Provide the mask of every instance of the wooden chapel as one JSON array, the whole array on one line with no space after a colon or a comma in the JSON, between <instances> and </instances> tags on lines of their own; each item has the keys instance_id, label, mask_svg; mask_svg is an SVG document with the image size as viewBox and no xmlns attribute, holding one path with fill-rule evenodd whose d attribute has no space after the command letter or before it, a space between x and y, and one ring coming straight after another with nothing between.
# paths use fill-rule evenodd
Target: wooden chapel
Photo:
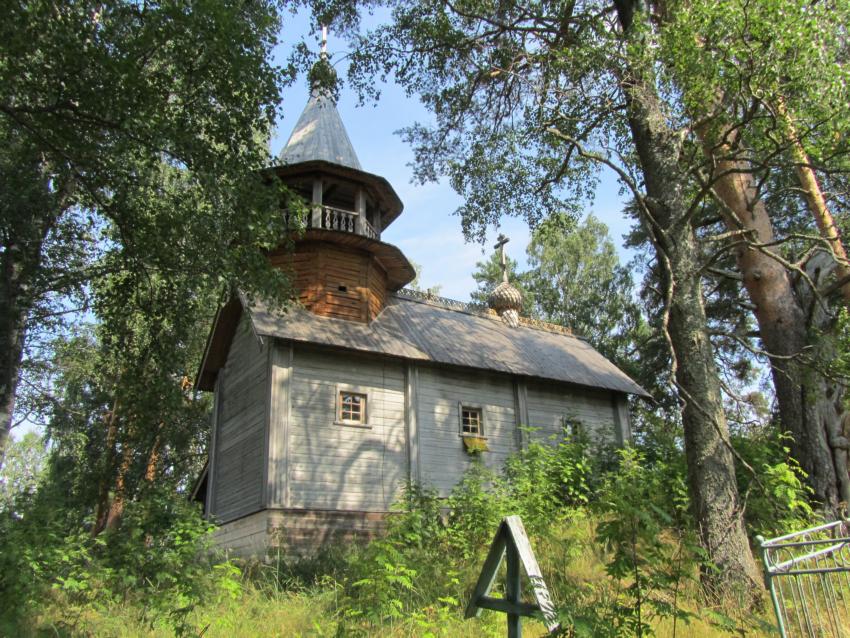
<instances>
[{"instance_id":1,"label":"wooden chapel","mask_svg":"<svg viewBox=\"0 0 850 638\"><path fill-rule=\"evenodd\" d=\"M533 436L543 439L560 434L565 421L580 421L596 441L622 443L630 438L627 397L647 393L583 340L562 328L522 318L520 293L505 278L490 297L490 308L481 308L404 289L415 277L413 266L398 248L381 240L383 231L402 213L402 202L386 179L363 170L331 97L315 89L279 158L276 175L311 204L305 232L294 238L294 250L270 253L271 263L290 272L297 290L297 302L283 312L235 296L217 312L208 340L196 387L215 394L208 465L195 491L207 514L218 523L217 542L237 555L262 555L274 547L309 554L333 539L367 537L377 532L404 482L411 480L448 494L476 456L495 468Z\"/></svg>"}]
</instances>

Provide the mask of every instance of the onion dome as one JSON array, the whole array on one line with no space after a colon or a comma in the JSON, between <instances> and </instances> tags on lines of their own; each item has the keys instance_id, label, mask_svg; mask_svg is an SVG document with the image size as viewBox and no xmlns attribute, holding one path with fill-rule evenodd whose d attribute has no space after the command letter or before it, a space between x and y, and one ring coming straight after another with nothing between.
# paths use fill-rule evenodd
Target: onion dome
<instances>
[{"instance_id":1,"label":"onion dome","mask_svg":"<svg viewBox=\"0 0 850 638\"><path fill-rule=\"evenodd\" d=\"M502 281L493 291L488 298L487 302L489 307L496 312L508 326L515 328L519 326L519 313L523 307L521 292L508 282L507 267L507 262L504 249L504 245L510 240L506 237L500 234L495 248L500 251L500 258L502 274Z\"/></svg>"},{"instance_id":2,"label":"onion dome","mask_svg":"<svg viewBox=\"0 0 850 638\"><path fill-rule=\"evenodd\" d=\"M511 327L518 327L519 323L519 313L522 308L522 296L519 290L507 281L503 281L495 288L488 298L488 306L492 309L497 312L504 322Z\"/></svg>"}]
</instances>

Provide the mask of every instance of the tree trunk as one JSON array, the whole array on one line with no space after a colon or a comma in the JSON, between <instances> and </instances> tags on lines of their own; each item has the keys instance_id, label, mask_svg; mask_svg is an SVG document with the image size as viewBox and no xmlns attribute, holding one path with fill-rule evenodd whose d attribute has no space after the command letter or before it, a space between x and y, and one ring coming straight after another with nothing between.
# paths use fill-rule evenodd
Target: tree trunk
<instances>
[{"instance_id":1,"label":"tree trunk","mask_svg":"<svg viewBox=\"0 0 850 638\"><path fill-rule=\"evenodd\" d=\"M846 282L840 288L845 304L850 307L850 262L835 221L829 210L821 188L806 151L802 144L793 121L785 106L784 101L780 98L778 102L777 111L785 128L791 144L791 151L795 164L795 170L808 207L822 236L826 241L836 263L836 277L839 282Z\"/></svg>"},{"instance_id":2,"label":"tree trunk","mask_svg":"<svg viewBox=\"0 0 850 638\"><path fill-rule=\"evenodd\" d=\"M0 160L0 179L5 187L14 192L15 209L3 208L0 212L2 244L0 244L0 463L1 467L12 427L19 379L22 364L29 313L44 293L40 279L44 242L59 216L72 205L75 183L73 179L62 180L46 165L40 152L22 142L14 132L5 131L0 141L4 146L4 156Z\"/></svg>"},{"instance_id":3,"label":"tree trunk","mask_svg":"<svg viewBox=\"0 0 850 638\"><path fill-rule=\"evenodd\" d=\"M109 508L105 526L105 530L113 530L119 525L124 509L126 497L126 481L133 459L133 455L130 446L126 446L123 452L122 461L117 473L112 501Z\"/></svg>"},{"instance_id":4,"label":"tree trunk","mask_svg":"<svg viewBox=\"0 0 850 638\"><path fill-rule=\"evenodd\" d=\"M829 378L817 373L816 378L818 386L810 395L806 395L809 418L814 427L825 432L829 445L829 452L823 455L823 464L834 464L839 504L834 514L846 515L846 508L850 500L850 473L848 453L850 449L850 414L844 410L846 384L841 380ZM818 349L813 355L820 361L833 361L843 344L837 344L831 333L835 320L829 308L819 301L809 283L801 278L796 284L795 289L802 306L809 310L811 329L823 335L815 343ZM834 275L837 265L832 251L818 250L805 263L805 272L814 284L820 287Z\"/></svg>"},{"instance_id":5,"label":"tree trunk","mask_svg":"<svg viewBox=\"0 0 850 638\"><path fill-rule=\"evenodd\" d=\"M717 573L705 572L703 580L712 592L719 595L730 585L747 589L760 586L760 575L752 557L743 520L743 510L737 488L733 455L713 350L707 331L697 256L699 252L692 232L689 228L677 236L669 237L677 246L670 254L670 274L675 291L670 306L669 334L676 361L676 379L682 401L686 460L692 505L703 546L719 569Z\"/></svg>"},{"instance_id":6,"label":"tree trunk","mask_svg":"<svg viewBox=\"0 0 850 638\"><path fill-rule=\"evenodd\" d=\"M16 307L9 292L10 287L4 262L3 282L0 286L0 343L0 467L2 467L9 438L13 423L17 383L22 361L25 333L26 312Z\"/></svg>"},{"instance_id":7,"label":"tree trunk","mask_svg":"<svg viewBox=\"0 0 850 638\"><path fill-rule=\"evenodd\" d=\"M792 434L791 453L806 473L815 498L828 510L837 511L840 498L837 478L828 436L831 425L824 423L826 413L817 407L823 388L822 378L806 362L805 349L809 343L807 317L794 290L787 268L772 256L774 236L772 223L763 201L758 196L753 176L746 162L736 158L734 131L724 130L715 136L705 127L698 131L706 154L713 162L713 189L723 205L721 214L727 227L734 231L745 231L735 249L735 256L748 294L755 307L754 311L764 348L772 357L770 362L781 427Z\"/></svg>"},{"instance_id":8,"label":"tree trunk","mask_svg":"<svg viewBox=\"0 0 850 638\"><path fill-rule=\"evenodd\" d=\"M676 384L684 405L682 414L691 503L702 544L718 569L703 571L703 582L717 595L739 589L747 601L751 599L753 587L760 587L761 578L750 550L743 522L743 513L737 488L734 462L713 351L707 332L696 240L688 214L684 192L688 179L680 164L680 144L678 136L667 126L663 109L648 67L630 66L631 58L627 58L621 74L631 132L644 178L647 196L641 211L646 226L650 228L668 294L669 323L667 329L674 362ZM630 45L641 49L640 34L631 37L633 19L646 19L639 2L620 0L615 3L621 25Z\"/></svg>"},{"instance_id":9,"label":"tree trunk","mask_svg":"<svg viewBox=\"0 0 850 638\"><path fill-rule=\"evenodd\" d=\"M164 422L160 422L157 428L148 456L144 478L147 483L153 484L156 479L159 460L159 455L162 438L162 431L165 425Z\"/></svg>"},{"instance_id":10,"label":"tree trunk","mask_svg":"<svg viewBox=\"0 0 850 638\"><path fill-rule=\"evenodd\" d=\"M33 303L35 279L41 260L42 246L51 221L42 229L38 219L31 219L32 228L24 228L26 222L22 220L5 230L12 236L0 252L0 467L3 461L8 440L12 429L18 381L22 365L28 315ZM17 230L25 231L18 235ZM20 229L14 227L20 225Z\"/></svg>"},{"instance_id":11,"label":"tree trunk","mask_svg":"<svg viewBox=\"0 0 850 638\"><path fill-rule=\"evenodd\" d=\"M115 399L111 410L105 417L106 426L105 447L105 456L99 478L100 482L95 510L95 522L91 532L93 536L97 536L106 527L109 511L109 495L111 484L112 471L115 460L118 423L118 415L119 401Z\"/></svg>"}]
</instances>

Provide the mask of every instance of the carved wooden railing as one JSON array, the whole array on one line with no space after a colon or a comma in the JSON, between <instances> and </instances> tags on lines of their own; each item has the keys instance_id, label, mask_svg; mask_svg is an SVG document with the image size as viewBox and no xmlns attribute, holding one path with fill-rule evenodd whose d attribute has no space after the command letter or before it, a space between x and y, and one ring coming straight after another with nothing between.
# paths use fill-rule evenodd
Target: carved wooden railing
<instances>
[{"instance_id":1,"label":"carved wooden railing","mask_svg":"<svg viewBox=\"0 0 850 638\"><path fill-rule=\"evenodd\" d=\"M353 233L357 233L357 229L358 215L353 212L328 206L322 206L320 211L321 219L321 228L326 229Z\"/></svg>"},{"instance_id":2,"label":"carved wooden railing","mask_svg":"<svg viewBox=\"0 0 850 638\"><path fill-rule=\"evenodd\" d=\"M321 228L326 229L352 233L362 235L376 240L380 237L377 232L367 219L360 220L358 214L354 212L329 206L322 206L320 212ZM312 225L308 223L308 228Z\"/></svg>"},{"instance_id":3,"label":"carved wooden railing","mask_svg":"<svg viewBox=\"0 0 850 638\"><path fill-rule=\"evenodd\" d=\"M364 218L360 220L359 215L355 212L324 205L319 208L318 226L313 223L313 216L308 212L305 225L306 229L318 228L355 234L378 240L379 234L368 220ZM286 211L285 216L287 225L290 226L290 214Z\"/></svg>"},{"instance_id":4,"label":"carved wooden railing","mask_svg":"<svg viewBox=\"0 0 850 638\"><path fill-rule=\"evenodd\" d=\"M379 240L379 235L378 233L368 220L364 218L363 221L363 234L368 237L372 239Z\"/></svg>"}]
</instances>

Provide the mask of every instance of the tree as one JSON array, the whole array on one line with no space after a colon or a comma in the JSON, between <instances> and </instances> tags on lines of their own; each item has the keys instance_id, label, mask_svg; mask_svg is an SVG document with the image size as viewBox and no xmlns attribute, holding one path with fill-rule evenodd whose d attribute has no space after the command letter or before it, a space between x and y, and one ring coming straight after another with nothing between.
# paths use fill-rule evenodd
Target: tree
<instances>
[{"instance_id":1,"label":"tree","mask_svg":"<svg viewBox=\"0 0 850 638\"><path fill-rule=\"evenodd\" d=\"M18 440L13 440L7 452L6 461L0 471L0 512L13 510L16 500L21 497L31 496L37 488L45 469L48 452L44 439L35 432L28 432Z\"/></svg>"},{"instance_id":2,"label":"tree","mask_svg":"<svg viewBox=\"0 0 850 638\"><path fill-rule=\"evenodd\" d=\"M523 315L566 327L587 340L605 356L642 384L649 380L637 355L650 337L649 330L633 297L633 284L629 272L621 266L606 225L590 214L578 226L566 213L551 214L534 229L527 250L529 270L518 273L516 260L507 259L509 281L523 293ZM492 290L502 281L501 268L498 254L493 254L487 261L479 262L473 276L479 289L471 294L473 301L485 305Z\"/></svg>"},{"instance_id":3,"label":"tree","mask_svg":"<svg viewBox=\"0 0 850 638\"><path fill-rule=\"evenodd\" d=\"M442 286L438 285L423 289L420 282L422 268L420 264L413 262L411 262L414 268L415 276L413 280L406 287L412 290L433 296L438 296Z\"/></svg>"},{"instance_id":4,"label":"tree","mask_svg":"<svg viewBox=\"0 0 850 638\"><path fill-rule=\"evenodd\" d=\"M487 306L488 299L493 291L503 281L501 259L499 254L496 250L486 260L477 262L476 269L472 275L478 287L470 295L472 302L483 307ZM517 271L518 263L506 255L507 276L510 283L520 291L523 303L522 314L528 317L537 317L534 303L534 294L530 289L528 283L528 273L521 273Z\"/></svg>"},{"instance_id":5,"label":"tree","mask_svg":"<svg viewBox=\"0 0 850 638\"><path fill-rule=\"evenodd\" d=\"M97 281L92 292L98 324L79 326L71 335L58 337L53 347L55 358L51 386L56 393L45 397L40 411L54 448L51 458L51 481L66 486L65 508L79 523L92 518L91 532L96 535L104 529L118 527L126 505L154 488L186 492L199 472L208 438L208 401L193 396L191 379L199 365L205 341L210 309L215 306L216 287L190 273L182 277L140 277L135 271L119 270Z\"/></svg>"},{"instance_id":6,"label":"tree","mask_svg":"<svg viewBox=\"0 0 850 638\"><path fill-rule=\"evenodd\" d=\"M704 187L719 201L718 213L735 239L729 250L736 256L738 275L752 302L761 340L771 367L781 426L792 433L791 452L806 472L816 499L829 510L838 511L840 502L850 499L847 467L830 444L840 432L842 384L826 380L817 369L825 367L813 346L814 333L830 327L810 325L809 292L793 285L803 272L813 246L822 245L833 255L839 279L847 273L846 255L802 142L789 114L787 104L815 123L806 136L817 140L846 123L847 87L839 79L846 76L843 37L830 27L850 10L844 2L830 7L803 2L751 4L736 2L658 2L666 62L682 92L685 109L695 123L696 141L710 162L701 177ZM776 232L801 198L813 215L794 234L794 243ZM834 171L846 160L846 149L828 140L830 169ZM833 288L834 278L824 278L827 285L813 292L816 297ZM796 192L790 199L775 196L790 189ZM783 174L793 167L797 185ZM803 277L803 287L814 281Z\"/></svg>"},{"instance_id":7,"label":"tree","mask_svg":"<svg viewBox=\"0 0 850 638\"><path fill-rule=\"evenodd\" d=\"M66 294L75 290L84 297L89 284L111 267L167 280L188 274L213 276L221 282L239 281L246 290L278 297L284 277L272 271L260 249L276 245L282 233L281 192L258 173L269 161L266 144L286 76L268 61L280 26L276 2L196 1L133 2L125 0L52 2L35 0L9 5L0 28L0 191L0 458L8 439L23 356L42 317L59 317L73 307ZM115 248L113 260L96 262L98 255Z\"/></svg>"},{"instance_id":8,"label":"tree","mask_svg":"<svg viewBox=\"0 0 850 638\"><path fill-rule=\"evenodd\" d=\"M534 232L528 248L530 270L528 277L540 317L547 321L570 327L578 334L587 338L594 347L620 367L633 375L636 371L637 350L648 337L640 311L633 298L633 284L629 272L620 265L614 245L609 236L607 226L590 213L579 225L570 230L560 215L547 218Z\"/></svg>"},{"instance_id":9,"label":"tree","mask_svg":"<svg viewBox=\"0 0 850 638\"><path fill-rule=\"evenodd\" d=\"M535 222L554 210L573 210L592 188L599 165L611 167L634 196L639 218L653 244L659 266L665 310L662 325L669 344L673 366L672 382L681 401L692 508L703 545L719 569L705 574L707 583L728 589L727 584L751 586L760 581L742 524L742 505L737 490L731 444L705 311L701 275L703 266L692 221L697 207L678 104L664 98L674 94L660 71L652 17L643 3L633 1L570 3L556 7L522 2L495 4L486 1L403 3L395 7L394 23L363 36L352 58L356 84L368 89L364 78L373 74L395 72L396 78L436 113L434 127L412 126L406 136L414 145L418 178L427 180L446 173L466 201L460 212L467 235L478 235L508 210Z\"/></svg>"}]
</instances>

